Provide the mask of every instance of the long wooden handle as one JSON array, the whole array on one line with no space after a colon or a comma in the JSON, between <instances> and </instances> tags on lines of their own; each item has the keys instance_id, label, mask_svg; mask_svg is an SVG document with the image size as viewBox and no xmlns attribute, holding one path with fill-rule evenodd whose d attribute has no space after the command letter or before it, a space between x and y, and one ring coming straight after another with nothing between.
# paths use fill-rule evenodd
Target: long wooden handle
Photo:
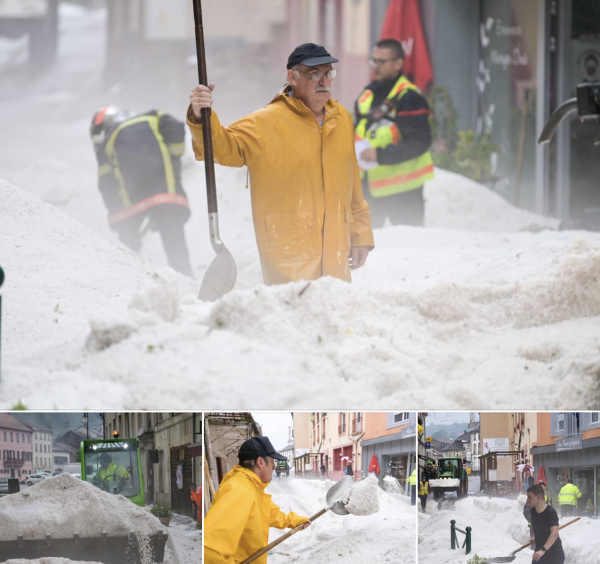
<instances>
[{"instance_id":1,"label":"long wooden handle","mask_svg":"<svg viewBox=\"0 0 600 564\"><path fill-rule=\"evenodd\" d=\"M204 468L209 486L209 489L212 497L214 498L215 492L210 473L207 461L206 456L204 456Z\"/></svg>"},{"instance_id":2,"label":"long wooden handle","mask_svg":"<svg viewBox=\"0 0 600 564\"><path fill-rule=\"evenodd\" d=\"M212 141L211 112L211 108L202 108L201 113L203 136L204 154L208 209L209 214L218 213L216 190L216 182L214 164L214 155ZM208 80L205 53L201 0L193 0L195 25L196 47L198 66L199 82L201 85L208 86Z\"/></svg>"},{"instance_id":3,"label":"long wooden handle","mask_svg":"<svg viewBox=\"0 0 600 564\"><path fill-rule=\"evenodd\" d=\"M285 540L299 531L303 529L306 523L302 523L296 527L280 537L250 557L240 563L241 564L248 564L252 562ZM310 518L311 522L318 518L327 512L329 510L325 508Z\"/></svg>"},{"instance_id":4,"label":"long wooden handle","mask_svg":"<svg viewBox=\"0 0 600 564\"><path fill-rule=\"evenodd\" d=\"M577 517L571 521L559 527L559 530L564 528L568 526L581 519L581 517ZM521 550L531 545L535 541L531 541L519 548L518 550Z\"/></svg>"}]
</instances>

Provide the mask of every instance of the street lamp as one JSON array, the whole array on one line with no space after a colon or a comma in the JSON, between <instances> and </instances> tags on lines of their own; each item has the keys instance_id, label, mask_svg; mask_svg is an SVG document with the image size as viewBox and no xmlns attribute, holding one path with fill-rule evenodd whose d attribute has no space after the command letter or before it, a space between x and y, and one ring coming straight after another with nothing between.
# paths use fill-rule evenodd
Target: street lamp
<instances>
[{"instance_id":1,"label":"street lamp","mask_svg":"<svg viewBox=\"0 0 600 564\"><path fill-rule=\"evenodd\" d=\"M86 413L83 414L82 422L83 424L86 428L86 440L89 440L89 431L88 418L88 414Z\"/></svg>"}]
</instances>

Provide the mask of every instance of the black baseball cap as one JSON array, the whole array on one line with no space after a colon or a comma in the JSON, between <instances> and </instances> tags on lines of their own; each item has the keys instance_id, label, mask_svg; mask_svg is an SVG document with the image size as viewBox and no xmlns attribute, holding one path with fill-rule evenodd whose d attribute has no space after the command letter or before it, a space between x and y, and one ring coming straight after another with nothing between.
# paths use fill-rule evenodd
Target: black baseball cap
<instances>
[{"instance_id":1,"label":"black baseball cap","mask_svg":"<svg viewBox=\"0 0 600 564\"><path fill-rule=\"evenodd\" d=\"M339 62L339 60L331 56L326 49L322 46L311 43L305 43L295 48L288 58L287 68L288 70L299 64L310 67Z\"/></svg>"},{"instance_id":2,"label":"black baseball cap","mask_svg":"<svg viewBox=\"0 0 600 564\"><path fill-rule=\"evenodd\" d=\"M260 457L269 456L278 460L286 460L286 458L276 452L267 436L256 436L244 442L240 448L238 453L238 457L241 462L248 460L254 460Z\"/></svg>"}]
</instances>

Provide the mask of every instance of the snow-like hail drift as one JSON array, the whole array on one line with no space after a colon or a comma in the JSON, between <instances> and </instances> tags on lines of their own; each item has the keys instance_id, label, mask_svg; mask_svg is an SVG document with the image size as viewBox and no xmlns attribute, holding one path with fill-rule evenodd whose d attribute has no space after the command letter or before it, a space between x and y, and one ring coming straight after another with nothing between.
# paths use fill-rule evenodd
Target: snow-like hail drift
<instances>
[{"instance_id":1,"label":"snow-like hail drift","mask_svg":"<svg viewBox=\"0 0 600 564\"><path fill-rule=\"evenodd\" d=\"M249 271L240 272L238 288L213 304L198 302L198 282L156 266L122 246L102 239L56 208L0 180L0 258L6 274L3 296L3 372L0 384L0 407L10 408L22 400L28 408L64 408L91 403L122 408L160 409L169 403L187 407L227 405L236 409L304 406L309 393L314 408L327 407L322 403L333 394L339 403L351 402L360 394L365 408L392 409L399 404L417 406L424 396L441 407L556 409L573 405L592 410L600 398L600 234L578 232L492 233L399 226L376 231L376 247L364 268L354 272L352 285L330 278L270 287L259 284ZM244 234L247 247L240 255L253 273L259 270L251 234ZM536 394L514 394L525 379L536 384ZM286 373L286 386L273 385Z\"/></svg>"},{"instance_id":2,"label":"snow-like hail drift","mask_svg":"<svg viewBox=\"0 0 600 564\"><path fill-rule=\"evenodd\" d=\"M349 490L346 499L342 500L347 511L353 515L362 516L370 515L379 511L379 500L380 490L377 477L374 475L369 475L368 477L353 485Z\"/></svg>"},{"instance_id":3,"label":"snow-like hail drift","mask_svg":"<svg viewBox=\"0 0 600 564\"><path fill-rule=\"evenodd\" d=\"M168 530L146 509L136 505L123 496L110 494L65 472L57 476L47 479L21 492L9 495L0 499L0 541L17 540L18 535L23 535L24 541L44 539L48 533L55 539L72 539L76 532L82 538L92 538L101 537L104 531L108 533L109 539L133 532L141 552L140 557L142 564L152 564L152 550L149 543L150 536L159 533L168 534ZM169 543L165 564L177 564L178 558L173 548Z\"/></svg>"}]
</instances>

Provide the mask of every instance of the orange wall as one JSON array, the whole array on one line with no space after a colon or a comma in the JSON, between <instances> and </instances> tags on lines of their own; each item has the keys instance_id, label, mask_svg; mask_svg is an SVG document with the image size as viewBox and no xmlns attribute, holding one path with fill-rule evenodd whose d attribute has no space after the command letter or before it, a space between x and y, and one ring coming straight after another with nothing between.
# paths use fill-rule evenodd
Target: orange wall
<instances>
[{"instance_id":1,"label":"orange wall","mask_svg":"<svg viewBox=\"0 0 600 564\"><path fill-rule=\"evenodd\" d=\"M391 428L393 429L386 429L387 419L387 413L377 412L379 413L365 413L365 435L362 440L367 440L399 433L407 425Z\"/></svg>"},{"instance_id":2,"label":"orange wall","mask_svg":"<svg viewBox=\"0 0 600 564\"><path fill-rule=\"evenodd\" d=\"M551 437L551 413L538 413L537 417L538 429L538 437L537 446L542 446L556 444L557 437ZM582 440L600 437L600 429L595 429L583 432Z\"/></svg>"}]
</instances>

